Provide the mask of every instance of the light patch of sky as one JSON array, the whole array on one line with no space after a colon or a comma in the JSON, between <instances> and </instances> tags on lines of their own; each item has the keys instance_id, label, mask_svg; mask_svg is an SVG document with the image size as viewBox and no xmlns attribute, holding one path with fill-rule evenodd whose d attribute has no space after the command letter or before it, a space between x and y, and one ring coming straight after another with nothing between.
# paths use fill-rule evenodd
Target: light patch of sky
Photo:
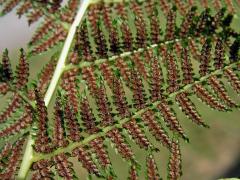
<instances>
[{"instance_id":1,"label":"light patch of sky","mask_svg":"<svg viewBox=\"0 0 240 180\"><path fill-rule=\"evenodd\" d=\"M27 44L32 36L33 33L37 26L37 23L32 24L29 28L27 20L23 15L20 20L16 14L16 11L13 11L7 15L0 17L0 53L2 53L5 48L8 48L10 50L14 50L18 49L22 47L26 49L27 48Z\"/></svg>"}]
</instances>

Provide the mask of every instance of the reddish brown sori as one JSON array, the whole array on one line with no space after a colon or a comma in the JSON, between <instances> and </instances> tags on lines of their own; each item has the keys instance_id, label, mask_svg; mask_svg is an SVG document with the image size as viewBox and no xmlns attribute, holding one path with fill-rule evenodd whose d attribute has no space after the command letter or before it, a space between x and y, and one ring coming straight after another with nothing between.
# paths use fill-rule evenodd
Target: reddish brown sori
<instances>
[{"instance_id":1,"label":"reddish brown sori","mask_svg":"<svg viewBox=\"0 0 240 180\"><path fill-rule=\"evenodd\" d=\"M169 171L168 172L168 178L172 180L176 180L179 179L182 173L181 170L181 154L179 145L179 141L178 140L174 140L171 145L170 156L169 164L168 167Z\"/></svg>"},{"instance_id":2,"label":"reddish brown sori","mask_svg":"<svg viewBox=\"0 0 240 180\"><path fill-rule=\"evenodd\" d=\"M194 81L193 78L193 70L191 60L188 53L188 49L184 48L182 51L181 65L182 69L183 75L182 83L185 85L192 83Z\"/></svg>"},{"instance_id":3,"label":"reddish brown sori","mask_svg":"<svg viewBox=\"0 0 240 180\"><path fill-rule=\"evenodd\" d=\"M210 92L201 85L200 84L196 84L193 88L193 89L197 96L199 98L208 105L212 108L215 109L222 111L225 111L226 109L226 107L217 100Z\"/></svg>"},{"instance_id":4,"label":"reddish brown sori","mask_svg":"<svg viewBox=\"0 0 240 180\"><path fill-rule=\"evenodd\" d=\"M155 57L151 60L153 61L149 64L151 65L150 67L151 71L149 79L150 79L151 89L151 96L152 102L154 102L162 99L163 97L163 92L162 85L164 82L163 76L162 74L161 67L159 63L159 61L157 57Z\"/></svg>"},{"instance_id":5,"label":"reddish brown sori","mask_svg":"<svg viewBox=\"0 0 240 180\"><path fill-rule=\"evenodd\" d=\"M166 101L164 101L160 103L157 107L160 111L163 117L163 118L167 125L170 129L171 130L177 132L182 138L187 140L187 138L177 118Z\"/></svg>"},{"instance_id":6,"label":"reddish brown sori","mask_svg":"<svg viewBox=\"0 0 240 180\"><path fill-rule=\"evenodd\" d=\"M154 112L152 110L148 110L144 113L143 113L141 117L144 122L148 127L152 135L165 146L170 149L171 141L166 131L162 128L160 123L159 123L155 117Z\"/></svg>"},{"instance_id":7,"label":"reddish brown sori","mask_svg":"<svg viewBox=\"0 0 240 180\"><path fill-rule=\"evenodd\" d=\"M61 107L60 99L57 99L55 104L54 111L54 121L53 138L53 142L54 146L58 148L61 147L66 147L68 144L68 142L65 137L66 137L66 134L64 128L64 115L62 110Z\"/></svg>"},{"instance_id":8,"label":"reddish brown sori","mask_svg":"<svg viewBox=\"0 0 240 180\"><path fill-rule=\"evenodd\" d=\"M224 55L225 53L223 41L219 38L218 37L215 48L215 54L214 52L215 57L214 58L214 63L215 69L220 69L224 67L224 63L225 59Z\"/></svg>"},{"instance_id":9,"label":"reddish brown sori","mask_svg":"<svg viewBox=\"0 0 240 180\"><path fill-rule=\"evenodd\" d=\"M55 164L55 169L56 169L58 174L65 179L73 179L73 171L72 166L73 166L71 162L69 162L67 158L69 158L64 154L62 153L57 155L52 158Z\"/></svg>"},{"instance_id":10,"label":"reddish brown sori","mask_svg":"<svg viewBox=\"0 0 240 180\"><path fill-rule=\"evenodd\" d=\"M19 64L17 68L17 79L16 86L19 90L20 89L26 86L27 82L28 82L29 72L29 65L27 61L25 53L23 49L19 50L21 51L19 62Z\"/></svg>"},{"instance_id":11,"label":"reddish brown sori","mask_svg":"<svg viewBox=\"0 0 240 180\"><path fill-rule=\"evenodd\" d=\"M135 119L131 119L130 121L125 124L124 125L123 127L128 130L129 134L132 136L135 141L141 148L148 149L151 145L149 141L142 130L141 129L137 123Z\"/></svg>"},{"instance_id":12,"label":"reddish brown sori","mask_svg":"<svg viewBox=\"0 0 240 180\"><path fill-rule=\"evenodd\" d=\"M112 110L110 105L109 105L107 96L105 88L103 84L102 86L98 88L96 95L96 102L98 107L99 115L101 118L101 124L99 124L103 127L111 125L115 122L114 121L113 117L111 113Z\"/></svg>"},{"instance_id":13,"label":"reddish brown sori","mask_svg":"<svg viewBox=\"0 0 240 180\"><path fill-rule=\"evenodd\" d=\"M140 76L138 72L134 70L132 70L131 75L131 88L133 92L134 106L135 108L139 110L145 108L146 106L144 90L143 84Z\"/></svg>"},{"instance_id":14,"label":"reddish brown sori","mask_svg":"<svg viewBox=\"0 0 240 180\"><path fill-rule=\"evenodd\" d=\"M8 119L21 105L22 104L22 100L19 94L15 93L13 95L13 99L11 101L8 105L6 109L0 114L0 123L2 123Z\"/></svg>"},{"instance_id":15,"label":"reddish brown sori","mask_svg":"<svg viewBox=\"0 0 240 180\"><path fill-rule=\"evenodd\" d=\"M2 67L3 71L2 76L3 80L7 81L10 80L10 81L13 80L13 76L10 60L8 55L8 51L9 50L5 49L2 56Z\"/></svg>"},{"instance_id":16,"label":"reddish brown sori","mask_svg":"<svg viewBox=\"0 0 240 180\"><path fill-rule=\"evenodd\" d=\"M106 148L104 144L104 139L100 137L101 138L97 138L91 141L90 144L92 148L96 154L97 157L101 165L105 168L111 164L108 154L106 150Z\"/></svg>"},{"instance_id":17,"label":"reddish brown sori","mask_svg":"<svg viewBox=\"0 0 240 180\"><path fill-rule=\"evenodd\" d=\"M92 67L85 67L87 68L83 68L82 71L82 76L84 80L85 80L88 87L92 96L96 96L95 95L97 91L97 84L96 77L94 73L94 68Z\"/></svg>"},{"instance_id":18,"label":"reddish brown sori","mask_svg":"<svg viewBox=\"0 0 240 180\"><path fill-rule=\"evenodd\" d=\"M113 129L107 133L107 137L111 139L111 140L115 145L119 153L120 153L123 158L128 159L133 159L133 153L131 149L127 143L126 142L124 138L121 134L119 130L115 128L116 129Z\"/></svg>"},{"instance_id":19,"label":"reddish brown sori","mask_svg":"<svg viewBox=\"0 0 240 180\"><path fill-rule=\"evenodd\" d=\"M205 127L207 126L203 121L201 117L197 111L195 106L189 98L189 94L185 92L181 93L179 93L176 97L176 101L178 102L180 107L185 114L195 123L199 125L205 126Z\"/></svg>"},{"instance_id":20,"label":"reddish brown sori","mask_svg":"<svg viewBox=\"0 0 240 180\"><path fill-rule=\"evenodd\" d=\"M226 77L229 81L234 90L238 93L240 93L240 81L239 77L235 74L231 68L229 68L225 70L224 73Z\"/></svg>"},{"instance_id":21,"label":"reddish brown sori","mask_svg":"<svg viewBox=\"0 0 240 180\"><path fill-rule=\"evenodd\" d=\"M32 180L36 180L49 179L53 176L53 173L50 168L51 168L52 163L53 165L52 161L48 160L41 160L39 161L35 163L34 163L32 167L33 167L34 172L32 176Z\"/></svg>"},{"instance_id":22,"label":"reddish brown sori","mask_svg":"<svg viewBox=\"0 0 240 180\"><path fill-rule=\"evenodd\" d=\"M83 98L81 101L80 106L80 110L81 118L86 129L86 132L90 134L96 133L98 130L97 126L96 125L96 119L93 114L87 98Z\"/></svg>"},{"instance_id":23,"label":"reddish brown sori","mask_svg":"<svg viewBox=\"0 0 240 180\"><path fill-rule=\"evenodd\" d=\"M44 102L43 98L37 89L35 90L36 102L36 103L38 119L38 131L36 136L35 145L34 147L37 152L45 153L49 153L52 151L52 147L50 143L50 138L48 137L47 124L48 120L47 113L47 109Z\"/></svg>"},{"instance_id":24,"label":"reddish brown sori","mask_svg":"<svg viewBox=\"0 0 240 180\"><path fill-rule=\"evenodd\" d=\"M123 86L120 80L115 77L113 80L112 87L112 89L114 101L115 107L116 105L116 109L118 112L120 117L123 118L130 116L130 113L128 105L126 99L125 92L123 88Z\"/></svg>"},{"instance_id":25,"label":"reddish brown sori","mask_svg":"<svg viewBox=\"0 0 240 180\"><path fill-rule=\"evenodd\" d=\"M76 79L77 81L77 76L78 72L79 72L77 68L75 68L68 71L63 74L62 83L62 87L67 93L68 100L71 101L74 112L77 113L78 111L78 106L79 108L78 102L77 91L77 84Z\"/></svg>"},{"instance_id":26,"label":"reddish brown sori","mask_svg":"<svg viewBox=\"0 0 240 180\"><path fill-rule=\"evenodd\" d=\"M179 82L178 84L179 77L179 73L176 60L175 57L169 54L168 53L167 60L167 69L168 81L167 79L168 83L168 87L167 91L170 93L176 92L179 88Z\"/></svg>"},{"instance_id":27,"label":"reddish brown sori","mask_svg":"<svg viewBox=\"0 0 240 180\"><path fill-rule=\"evenodd\" d=\"M169 41L169 40L173 40L175 36L175 27L176 23L175 25L176 21L176 12L172 10L171 9L168 13L167 20L166 30L165 39Z\"/></svg>"},{"instance_id":28,"label":"reddish brown sori","mask_svg":"<svg viewBox=\"0 0 240 180\"><path fill-rule=\"evenodd\" d=\"M148 79L147 77L147 73L144 62L143 61L141 58L141 54L139 53L134 53L133 57L132 55L131 57L132 61L133 61L136 68L139 73L139 75L140 73L142 77L146 80Z\"/></svg>"},{"instance_id":29,"label":"reddish brown sori","mask_svg":"<svg viewBox=\"0 0 240 180\"><path fill-rule=\"evenodd\" d=\"M210 85L219 98L231 108L232 107L236 107L236 103L232 100L231 99L229 96L227 91L222 83L218 80L216 76L211 76L208 81Z\"/></svg>"},{"instance_id":30,"label":"reddish brown sori","mask_svg":"<svg viewBox=\"0 0 240 180\"><path fill-rule=\"evenodd\" d=\"M8 158L8 163L5 171L0 173L0 178L3 179L15 179L15 173L17 169L20 162L21 154L22 150L25 140L25 138L22 138L17 141L12 149L11 154Z\"/></svg>"},{"instance_id":31,"label":"reddish brown sori","mask_svg":"<svg viewBox=\"0 0 240 180\"><path fill-rule=\"evenodd\" d=\"M97 167L94 163L90 155L86 150L87 149L85 149L81 147L77 147L79 148L75 148L72 152L72 154L75 158L76 156L80 162L81 162L83 167L87 169L89 173L93 173L97 175L98 176L100 175L99 171Z\"/></svg>"},{"instance_id":32,"label":"reddish brown sori","mask_svg":"<svg viewBox=\"0 0 240 180\"><path fill-rule=\"evenodd\" d=\"M32 118L31 112L29 108L30 107L27 107L23 115L15 122L9 126L4 129L1 129L0 134L0 138L2 137L6 137L11 135L19 133L20 131L30 126L32 122L33 119Z\"/></svg>"},{"instance_id":33,"label":"reddish brown sori","mask_svg":"<svg viewBox=\"0 0 240 180\"><path fill-rule=\"evenodd\" d=\"M70 140L76 142L74 141L79 141L81 136L80 135L80 126L76 117L76 115L74 111L70 102L65 106L65 110L64 114L66 125L68 130L67 135Z\"/></svg>"},{"instance_id":34,"label":"reddish brown sori","mask_svg":"<svg viewBox=\"0 0 240 180\"><path fill-rule=\"evenodd\" d=\"M147 158L146 163L147 161L147 179L150 180L155 180L160 179L160 178L157 167L156 163L152 155L149 155Z\"/></svg>"},{"instance_id":35,"label":"reddish brown sori","mask_svg":"<svg viewBox=\"0 0 240 180\"><path fill-rule=\"evenodd\" d=\"M128 180L138 180L138 175L135 165L132 165L130 168L129 172L129 176Z\"/></svg>"}]
</instances>

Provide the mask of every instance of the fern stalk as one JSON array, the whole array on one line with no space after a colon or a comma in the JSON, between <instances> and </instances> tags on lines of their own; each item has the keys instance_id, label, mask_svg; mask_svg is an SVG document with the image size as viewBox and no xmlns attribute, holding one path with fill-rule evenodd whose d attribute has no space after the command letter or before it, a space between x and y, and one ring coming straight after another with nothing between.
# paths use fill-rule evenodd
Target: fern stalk
<instances>
[{"instance_id":1,"label":"fern stalk","mask_svg":"<svg viewBox=\"0 0 240 180\"><path fill-rule=\"evenodd\" d=\"M61 76L65 68L65 65L70 48L73 41L76 30L83 18L85 12L88 6L91 2L90 0L82 0L82 1L79 6L79 9L76 15L75 19L70 28L65 42L58 61L57 65L48 89L44 98L44 100L46 107L48 106L52 98L57 86ZM32 163L33 163L33 147L34 141L31 135L31 133L28 138L27 146L26 147L22 162L20 168L18 176L17 180L18 179L25 179L27 173L30 168Z\"/></svg>"}]
</instances>

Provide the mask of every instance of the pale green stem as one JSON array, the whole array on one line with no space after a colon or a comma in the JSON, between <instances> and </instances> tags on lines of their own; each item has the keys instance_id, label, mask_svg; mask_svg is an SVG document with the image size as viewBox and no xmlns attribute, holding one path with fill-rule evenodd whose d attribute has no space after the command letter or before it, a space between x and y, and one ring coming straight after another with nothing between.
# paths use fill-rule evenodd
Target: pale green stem
<instances>
[{"instance_id":1,"label":"pale green stem","mask_svg":"<svg viewBox=\"0 0 240 180\"><path fill-rule=\"evenodd\" d=\"M62 50L52 79L49 87L44 98L45 104L47 106L48 106L51 100L56 89L61 76L64 69L67 58L71 45L73 41L76 30L80 23L89 4L90 4L90 0L82 0L81 4L80 2L78 13L77 13L74 21L69 30L69 31L68 35L66 39ZM28 172L33 162L33 147L34 141L31 134L30 133L27 144L22 161L17 179L22 180L20 179L25 179Z\"/></svg>"}]
</instances>

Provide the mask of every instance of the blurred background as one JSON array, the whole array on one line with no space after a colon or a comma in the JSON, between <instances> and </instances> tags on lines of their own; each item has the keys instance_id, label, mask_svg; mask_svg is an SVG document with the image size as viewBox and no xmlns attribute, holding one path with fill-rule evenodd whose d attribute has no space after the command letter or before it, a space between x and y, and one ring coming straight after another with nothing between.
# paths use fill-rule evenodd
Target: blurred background
<instances>
[{"instance_id":1,"label":"blurred background","mask_svg":"<svg viewBox=\"0 0 240 180\"><path fill-rule=\"evenodd\" d=\"M192 123L182 115L179 109L175 108L176 112L180 114L180 119L187 134L190 138L190 143L186 143L182 142L183 172L182 180L213 180L223 178L240 177L240 110L235 110L228 113L223 113L211 110L202 104L199 104L199 110L208 124L210 125L210 129L205 129L197 126ZM16 64L15 60L18 60L18 49L22 47L27 49L27 44L32 34L37 26L37 24L34 24L29 28L27 22L23 17L20 21L13 11L9 15L0 18L0 52L2 53L5 48L9 49L10 56L13 64ZM163 151L155 156L159 156L157 164L162 177L166 177L166 170L167 160L169 153ZM42 65L47 62L40 56L42 58L35 58L28 60L31 64L31 71L41 71L38 65ZM116 160L119 171L128 167L123 167L123 163L120 158ZM138 150L135 155L140 157L140 164L145 162L141 156L142 152ZM232 94L233 99L238 102L240 102L240 98L230 90L229 90ZM126 179L126 175L123 173L121 179ZM114 156L114 152L109 149L111 156ZM81 172L85 174L86 173L83 169ZM0 102L0 108L1 106L3 102ZM143 174L142 179L145 179Z\"/></svg>"}]
</instances>

